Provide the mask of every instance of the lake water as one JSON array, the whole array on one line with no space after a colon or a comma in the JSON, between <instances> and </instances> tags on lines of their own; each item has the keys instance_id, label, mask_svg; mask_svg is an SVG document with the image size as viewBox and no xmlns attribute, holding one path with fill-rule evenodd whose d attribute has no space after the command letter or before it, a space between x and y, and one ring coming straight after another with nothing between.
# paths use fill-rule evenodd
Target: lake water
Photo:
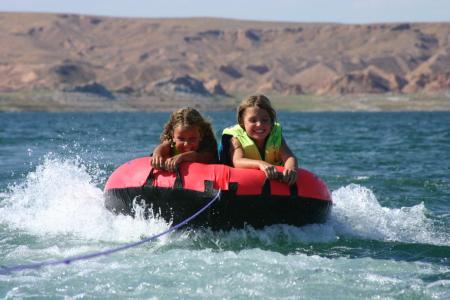
<instances>
[{"instance_id":1,"label":"lake water","mask_svg":"<svg viewBox=\"0 0 450 300\"><path fill-rule=\"evenodd\" d=\"M328 184L334 201L333 210L326 224L301 227L277 225L258 230L249 227L239 230L213 232L209 230L184 228L146 244L107 256L75 262L69 265L58 265L0 275L0 297L6 299L28 298L187 299L424 299L450 299L450 113L282 113L278 114L288 144L299 158L301 166L317 174ZM168 113L0 113L0 265L7 266L52 260L109 249L140 240L168 229L172 225L157 219L146 220L113 215L104 208L102 190L109 175L119 165L136 157L148 155L157 142L163 125L168 117ZM233 112L203 113L212 121L216 131L233 124L235 117Z\"/></svg>"}]
</instances>

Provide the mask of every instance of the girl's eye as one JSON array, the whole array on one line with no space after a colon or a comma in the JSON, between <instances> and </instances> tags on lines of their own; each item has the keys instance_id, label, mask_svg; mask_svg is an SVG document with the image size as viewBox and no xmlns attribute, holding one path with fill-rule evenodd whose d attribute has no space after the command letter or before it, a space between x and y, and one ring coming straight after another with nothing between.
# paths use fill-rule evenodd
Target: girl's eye
<instances>
[{"instance_id":1,"label":"girl's eye","mask_svg":"<svg viewBox=\"0 0 450 300\"><path fill-rule=\"evenodd\" d=\"M185 142L192 144L193 143L195 143L200 139L196 137L185 138L177 137L178 138L174 138L178 141L182 143L186 143Z\"/></svg>"},{"instance_id":2,"label":"girl's eye","mask_svg":"<svg viewBox=\"0 0 450 300\"><path fill-rule=\"evenodd\" d=\"M264 118L260 120L251 118L247 121L250 123L257 123L259 121L261 123L269 123L270 121L270 119L268 118Z\"/></svg>"}]
</instances>

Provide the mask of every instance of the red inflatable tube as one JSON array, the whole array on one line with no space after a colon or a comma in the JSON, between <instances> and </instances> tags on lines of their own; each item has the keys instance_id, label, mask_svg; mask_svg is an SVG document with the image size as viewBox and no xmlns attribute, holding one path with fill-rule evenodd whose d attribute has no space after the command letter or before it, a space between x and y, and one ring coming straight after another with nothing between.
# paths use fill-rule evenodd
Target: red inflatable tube
<instances>
[{"instance_id":1,"label":"red inflatable tube","mask_svg":"<svg viewBox=\"0 0 450 300\"><path fill-rule=\"evenodd\" d=\"M221 196L216 205L212 206L207 214L199 219L194 225L204 225L219 229L224 229L249 225L260 227L279 223L295 225L303 225L313 223L320 223L325 221L332 204L330 193L325 183L314 174L304 169L298 169L298 179L296 185L290 187L286 184L276 180L268 181L261 170L249 169L239 169L220 164L182 163L177 173L154 169L150 167L151 157L143 157L129 161L115 170L107 181L105 188L105 206L116 213L133 214L133 200L136 200L155 212L168 221L178 222L188 217L214 196L217 191L221 190ZM282 172L283 168L279 166L279 171Z\"/></svg>"}]
</instances>

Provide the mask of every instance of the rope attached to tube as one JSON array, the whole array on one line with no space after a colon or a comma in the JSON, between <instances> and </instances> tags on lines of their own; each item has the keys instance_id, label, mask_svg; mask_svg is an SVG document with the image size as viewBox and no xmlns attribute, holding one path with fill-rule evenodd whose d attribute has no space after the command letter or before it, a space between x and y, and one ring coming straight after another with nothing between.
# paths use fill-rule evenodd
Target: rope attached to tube
<instances>
[{"instance_id":1,"label":"rope attached to tube","mask_svg":"<svg viewBox=\"0 0 450 300\"><path fill-rule=\"evenodd\" d=\"M52 260L34 263L12 266L0 267L0 275L4 275L24 270L35 269L39 269L43 267L50 266L65 264L67 265L72 263L76 261L85 260L101 256L105 256L121 251L131 248L135 247L153 240L169 233L185 225L194 219L203 212L217 200L220 196L221 191L219 190L215 196L204 206L194 214L188 218L181 222L158 234L148 237L136 242L125 244L116 248L112 248L102 251L91 253L75 256L70 257L58 260Z\"/></svg>"}]
</instances>

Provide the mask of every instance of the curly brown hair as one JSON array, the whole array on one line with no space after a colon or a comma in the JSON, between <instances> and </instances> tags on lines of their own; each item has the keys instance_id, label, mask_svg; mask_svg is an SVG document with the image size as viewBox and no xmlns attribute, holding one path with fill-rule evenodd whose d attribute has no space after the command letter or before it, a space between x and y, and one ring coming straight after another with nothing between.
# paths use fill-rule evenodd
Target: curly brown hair
<instances>
[{"instance_id":1,"label":"curly brown hair","mask_svg":"<svg viewBox=\"0 0 450 300\"><path fill-rule=\"evenodd\" d=\"M201 144L209 148L216 149L217 145L211 124L203 118L201 114L195 109L190 107L185 107L187 108L182 108L172 113L168 121L165 125L160 137L160 142L168 141L172 143L173 141L173 133L175 128L179 126L183 127L194 126L198 126L202 140Z\"/></svg>"},{"instance_id":2,"label":"curly brown hair","mask_svg":"<svg viewBox=\"0 0 450 300\"><path fill-rule=\"evenodd\" d=\"M272 126L276 121L276 113L273 107L272 106L270 101L266 96L262 95L253 95L244 99L240 104L237 110L237 119L239 124L243 129L244 127L244 123L243 119L244 117L245 109L251 107L257 107L261 109L264 109L268 114L271 120Z\"/></svg>"}]
</instances>

